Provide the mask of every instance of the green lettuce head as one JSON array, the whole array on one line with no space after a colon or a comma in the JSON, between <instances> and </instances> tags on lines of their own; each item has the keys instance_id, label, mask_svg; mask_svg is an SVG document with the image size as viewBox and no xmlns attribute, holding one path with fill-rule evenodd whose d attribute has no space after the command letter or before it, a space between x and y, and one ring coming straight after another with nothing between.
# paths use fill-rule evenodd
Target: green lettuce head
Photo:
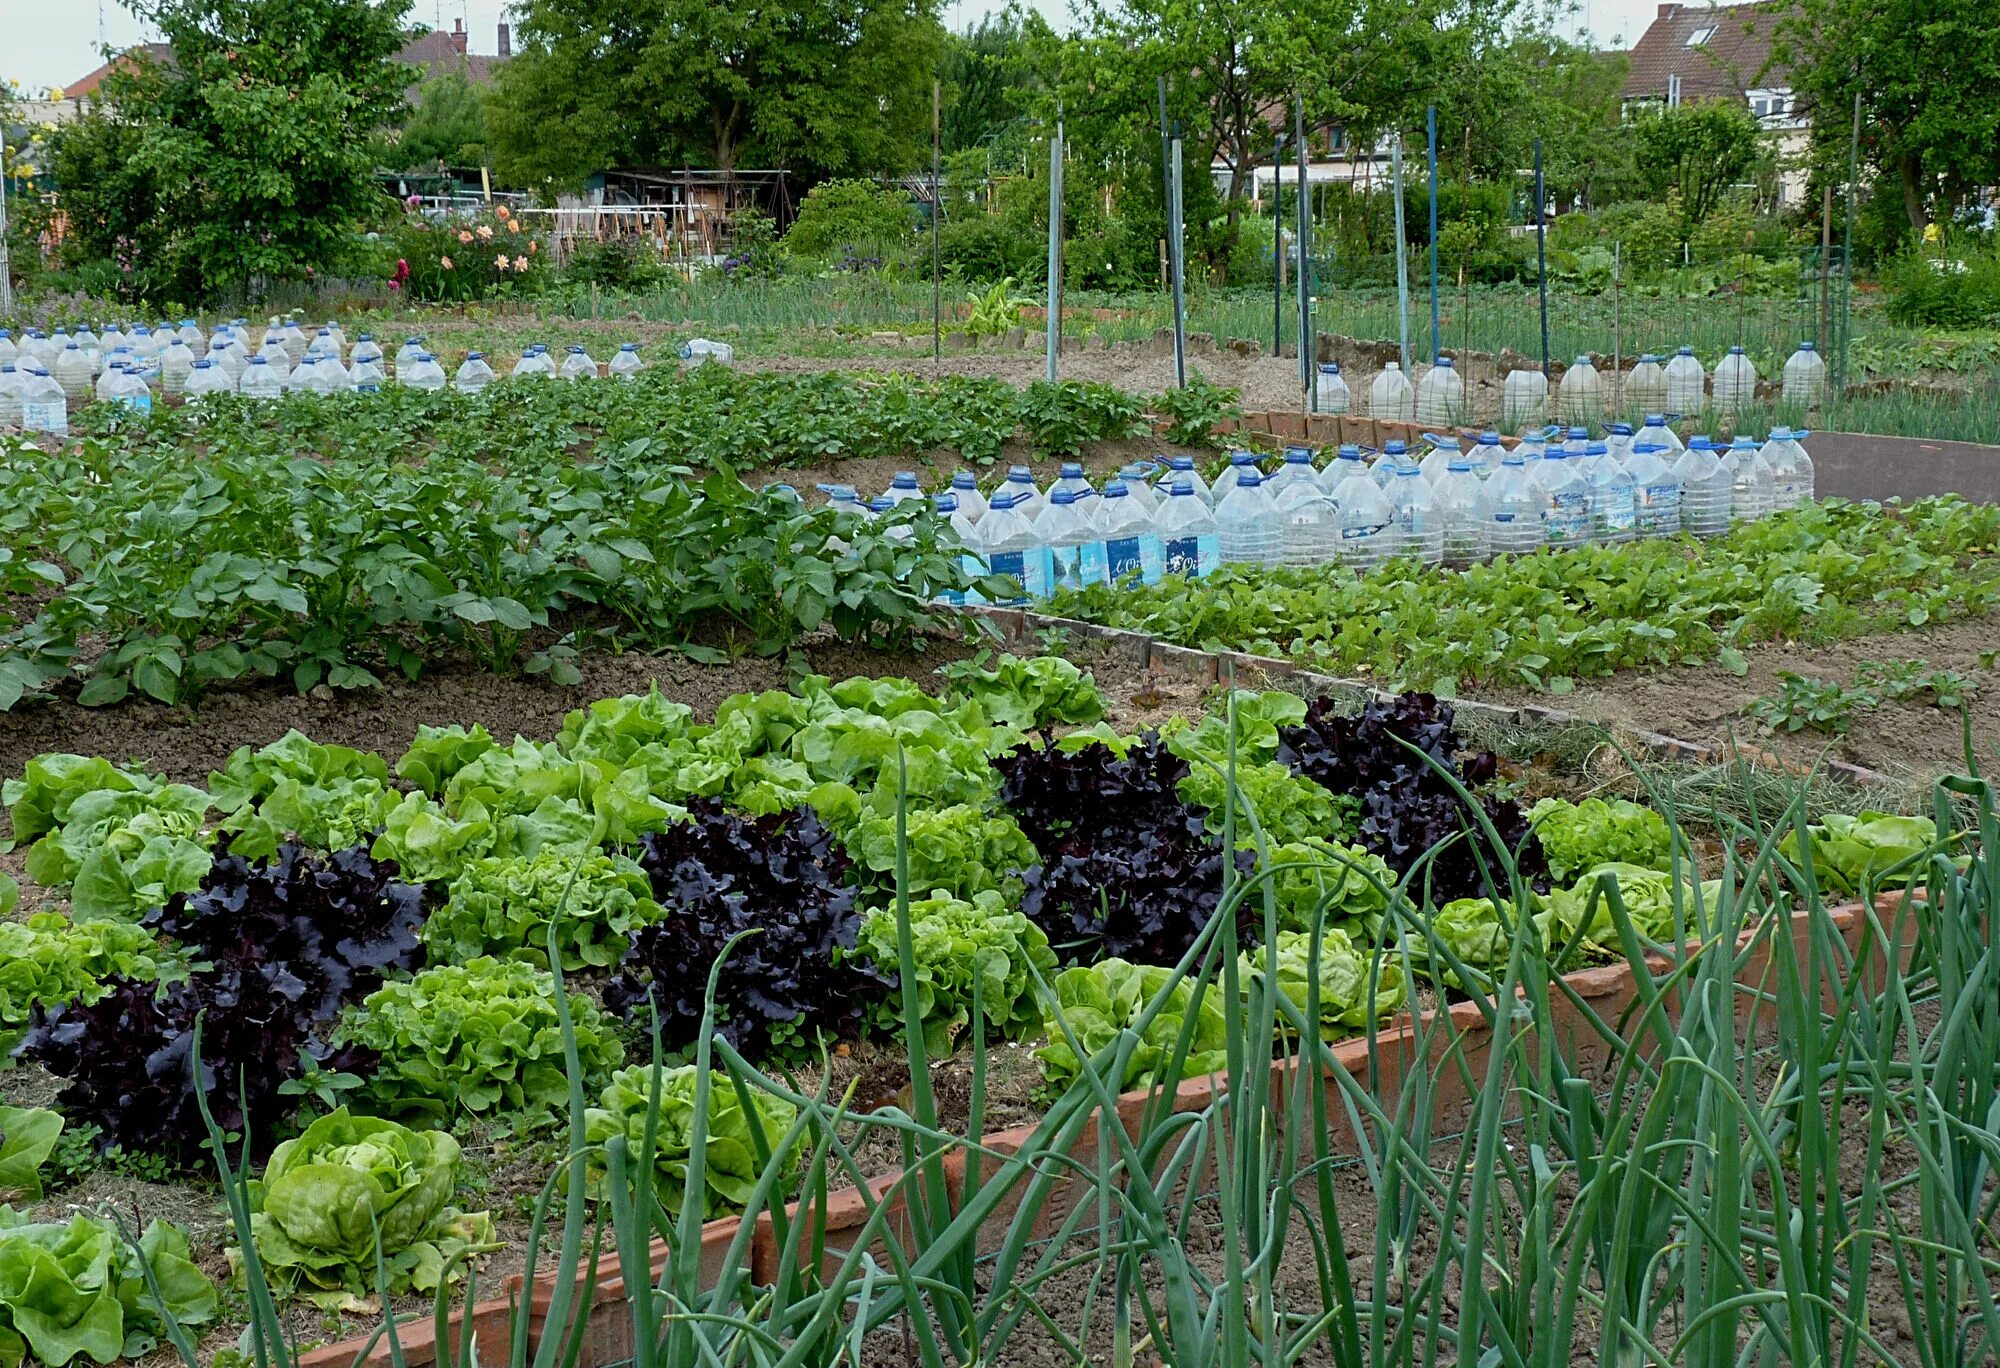
<instances>
[{"instance_id":1,"label":"green lettuce head","mask_svg":"<svg viewBox=\"0 0 2000 1368\"><path fill-rule=\"evenodd\" d=\"M343 1107L315 1121L301 1135L276 1147L260 1182L252 1186L252 1231L259 1257L275 1283L324 1303L352 1307L364 1304L363 1292L374 1287L377 1233L391 1293L432 1290L456 1275L466 1257L498 1246L487 1214L467 1215L450 1206L459 1173L460 1145L443 1131L416 1131L387 1120L353 1116Z\"/></svg>"},{"instance_id":2,"label":"green lettuce head","mask_svg":"<svg viewBox=\"0 0 2000 1368\"><path fill-rule=\"evenodd\" d=\"M726 1076L717 1073L710 1081L702 1217L709 1219L745 1209L760 1178L759 1143L783 1171L797 1158L798 1139L785 1148L785 1138L797 1115L794 1106L755 1088L750 1091L752 1109L745 1113L739 1093ZM697 1069L692 1065L662 1071L654 1159L656 1194L668 1213L678 1215L685 1202L693 1130ZM618 1071L601 1095L602 1106L586 1111L586 1139L596 1147L622 1134L635 1156L643 1145L649 1110L651 1067L635 1066ZM592 1176L601 1183L601 1167ZM784 1184L776 1190L782 1200Z\"/></svg>"},{"instance_id":3,"label":"green lettuce head","mask_svg":"<svg viewBox=\"0 0 2000 1368\"><path fill-rule=\"evenodd\" d=\"M1380 1019L1392 1015L1406 1001L1407 989L1401 959L1392 952L1381 955L1379 966L1369 949L1357 946L1345 931L1333 927L1323 932L1318 960L1312 958L1312 937L1308 933L1280 932L1272 947L1261 947L1241 957L1245 981L1263 976L1269 967L1274 967L1277 984L1294 1005L1304 1011L1314 977L1319 985L1318 1015L1322 1037L1329 1040L1366 1029L1370 1018L1370 977L1374 977L1373 1017ZM1287 1024L1280 1018L1279 1031L1287 1034Z\"/></svg>"},{"instance_id":4,"label":"green lettuce head","mask_svg":"<svg viewBox=\"0 0 2000 1368\"><path fill-rule=\"evenodd\" d=\"M1167 1001L1132 1053L1117 1087L1126 1089L1215 1073L1227 1068L1227 1025L1219 991L1212 984L1196 1008L1193 1004L1193 980L1176 977L1173 970L1110 958L1093 965L1070 968L1055 977L1055 1000L1087 1059L1137 1025L1148 1004L1164 991ZM1065 1037L1053 1011L1044 1021L1050 1043L1038 1051L1045 1078L1058 1089L1081 1074L1081 1062ZM1177 1073L1170 1069L1171 1056L1190 1010L1195 1019L1186 1054Z\"/></svg>"},{"instance_id":5,"label":"green lettuce head","mask_svg":"<svg viewBox=\"0 0 2000 1368\"><path fill-rule=\"evenodd\" d=\"M1815 876L1822 886L1844 893L1858 893L1865 884L1877 889L1900 888L1921 880L1926 870L1919 863L1890 877L1887 872L1902 861L1910 860L1937 845L1938 834L1932 818L1906 817L1865 810L1853 815L1827 814L1820 824L1808 827ZM1790 861L1800 860L1797 832L1792 830L1781 839L1780 850Z\"/></svg>"}]
</instances>

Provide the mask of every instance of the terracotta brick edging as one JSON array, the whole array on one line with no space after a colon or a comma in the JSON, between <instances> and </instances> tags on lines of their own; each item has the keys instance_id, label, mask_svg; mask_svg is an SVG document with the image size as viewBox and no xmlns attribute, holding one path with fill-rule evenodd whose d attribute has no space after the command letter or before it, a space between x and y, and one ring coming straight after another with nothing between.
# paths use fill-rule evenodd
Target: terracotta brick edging
<instances>
[{"instance_id":1,"label":"terracotta brick edging","mask_svg":"<svg viewBox=\"0 0 2000 1368\"><path fill-rule=\"evenodd\" d=\"M1453 1028L1431 1041L1431 1057L1415 1055L1425 1027L1436 1020L1436 1008L1329 1047L1335 1062L1393 1111L1403 1082L1421 1068L1432 1076L1434 1112L1446 1118L1474 1099L1463 1079L1483 1076L1490 1045L1490 1023L1477 1001L1458 1001L1445 1008ZM1550 1026L1578 1072L1592 1076L1613 1056L1598 1022L1628 1034L1642 1025L1631 1010L1643 999L1630 964L1575 969L1559 979L1567 991L1550 993ZM632 1317L615 1252L599 1254L598 1279L584 1321L580 1368L605 1368L632 1358ZM453 1347L468 1314L483 1363L503 1358L511 1337L513 1309L525 1289L515 1274L506 1300L484 1302L449 1316ZM827 1194L824 1213L829 1267L840 1260L866 1225L869 1201L851 1187ZM1753 946L1734 976L1747 991L1761 986L1773 970L1774 934L1754 929L1737 942L1736 953ZM702 1227L703 1284L718 1278L741 1226L738 1218L721 1218ZM396 1331L409 1368L438 1364L434 1317L427 1314L400 1325ZM751 1282L769 1284L781 1253L771 1216L760 1214L749 1244ZM1828 908L1824 915L1851 955L1860 955L1871 924L1861 903ZM1172 1111L1205 1110L1228 1086L1227 1075L1183 1080L1173 1089ZM1038 1234L1053 1234L1083 1191L1078 1180L1059 1180L1037 1223ZM530 1352L540 1341L557 1276L548 1272L527 1287ZM365 1337L309 1351L299 1359L300 1368L349 1368L363 1352ZM1159 1098L1153 1090L1135 1090L1116 1098L1116 1119L1132 1138ZM1336 1104L1324 1119L1333 1153L1351 1156L1360 1153L1343 1108ZM867 1183L873 1202L889 1201L892 1224L901 1206L904 1173L891 1169ZM1011 1154L1027 1144L1038 1127L1035 1123L984 1135L980 1145L996 1154ZM946 1189L954 1211L964 1198L966 1151L944 1156ZM1799 964L1809 963L1808 946L1819 925L1809 914L1794 914L1789 931ZM1012 1222L1018 1202L1002 1202L982 1227L982 1243ZM1068 1153L1088 1159L1097 1151L1097 1120L1090 1120ZM1279 1058L1269 1065L1273 1093L1287 1085L1299 1062ZM362 1361L368 1368L386 1368L391 1359L385 1334ZM651 1245L651 1274L663 1272L670 1248L659 1239ZM1904 893L1878 897L1877 914L1892 920ZM1770 1011L1753 1009L1748 1017L1753 1035L1769 1030ZM1658 955L1648 958L1649 973L1664 973L1671 962ZM1856 960L1857 971L1884 958L1879 944L1870 960ZM797 1218L803 1204L793 1203L786 1213ZM1442 1050L1456 1062L1444 1069Z\"/></svg>"}]
</instances>

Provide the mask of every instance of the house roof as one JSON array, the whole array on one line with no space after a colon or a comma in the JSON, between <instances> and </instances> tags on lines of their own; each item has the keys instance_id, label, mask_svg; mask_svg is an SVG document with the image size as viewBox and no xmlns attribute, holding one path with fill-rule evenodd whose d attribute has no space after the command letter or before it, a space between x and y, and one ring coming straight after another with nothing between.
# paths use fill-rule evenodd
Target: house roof
<instances>
[{"instance_id":1,"label":"house roof","mask_svg":"<svg viewBox=\"0 0 2000 1368\"><path fill-rule=\"evenodd\" d=\"M171 63L173 59L172 48L166 43L147 43L125 50L85 75L61 88L64 99L78 99L97 94L104 81L116 71L129 70L136 66L135 54L142 54L155 62Z\"/></svg>"},{"instance_id":2,"label":"house roof","mask_svg":"<svg viewBox=\"0 0 2000 1368\"><path fill-rule=\"evenodd\" d=\"M503 57L469 53L463 49L465 34L431 30L412 35L392 60L408 66L426 68L430 72L459 71L476 86L490 83ZM64 99L81 99L98 94L103 83L114 71L129 69L134 65L133 54L141 53L161 64L172 64L173 49L166 43L146 43L127 50L62 89Z\"/></svg>"},{"instance_id":3,"label":"house roof","mask_svg":"<svg viewBox=\"0 0 2000 1368\"><path fill-rule=\"evenodd\" d=\"M1788 85L1788 72L1770 64L1776 28L1783 19L1796 12L1795 0L1759 0L1729 5L1660 3L1656 18L1630 52L1630 63L1622 94L1626 100L1667 97L1670 76L1679 76L1681 99L1728 96L1741 98L1751 88Z\"/></svg>"}]
</instances>

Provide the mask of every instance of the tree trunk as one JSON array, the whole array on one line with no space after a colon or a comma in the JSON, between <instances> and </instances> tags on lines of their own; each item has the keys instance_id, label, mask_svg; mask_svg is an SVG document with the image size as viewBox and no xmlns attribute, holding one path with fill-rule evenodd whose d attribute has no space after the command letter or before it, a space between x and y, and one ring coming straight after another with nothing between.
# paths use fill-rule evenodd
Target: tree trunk
<instances>
[{"instance_id":1,"label":"tree trunk","mask_svg":"<svg viewBox=\"0 0 2000 1368\"><path fill-rule=\"evenodd\" d=\"M1927 223L1927 217L1922 190L1920 160L1913 155L1905 154L1897 157L1897 167L1907 215L1912 227L1920 236Z\"/></svg>"}]
</instances>

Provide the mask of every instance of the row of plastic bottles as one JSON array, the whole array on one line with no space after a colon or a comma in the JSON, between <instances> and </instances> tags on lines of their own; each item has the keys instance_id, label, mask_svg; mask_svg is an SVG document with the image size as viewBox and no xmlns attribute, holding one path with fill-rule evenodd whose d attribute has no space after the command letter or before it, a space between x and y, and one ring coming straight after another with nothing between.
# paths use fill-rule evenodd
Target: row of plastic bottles
<instances>
[{"instance_id":1,"label":"row of plastic bottles","mask_svg":"<svg viewBox=\"0 0 2000 1368\"><path fill-rule=\"evenodd\" d=\"M1358 446L1341 446L1323 471L1308 447L1288 447L1278 469L1266 476L1255 453L1235 452L1211 485L1185 456L1128 465L1099 491L1073 462L1044 490L1026 467L1014 466L989 500L963 471L934 502L961 538L969 567L1015 576L1031 597L1122 580L1134 571L1145 584L1169 574L1203 577L1224 564L1307 567L1341 562L1363 573L1401 555L1432 565L1467 566L1497 554L1616 543L1688 532L1705 537L1812 500L1812 466L1799 433L1779 427L1761 444L1744 435L1720 445L1701 435L1682 445L1658 414L1637 431L1615 423L1596 441L1582 428L1534 432L1510 450L1489 432L1465 450L1455 436L1437 435L1420 461L1401 443L1391 443L1371 465ZM928 499L914 473L904 471L879 497L865 503L852 487L826 486L832 503L867 517L892 510L900 501Z\"/></svg>"}]
</instances>

